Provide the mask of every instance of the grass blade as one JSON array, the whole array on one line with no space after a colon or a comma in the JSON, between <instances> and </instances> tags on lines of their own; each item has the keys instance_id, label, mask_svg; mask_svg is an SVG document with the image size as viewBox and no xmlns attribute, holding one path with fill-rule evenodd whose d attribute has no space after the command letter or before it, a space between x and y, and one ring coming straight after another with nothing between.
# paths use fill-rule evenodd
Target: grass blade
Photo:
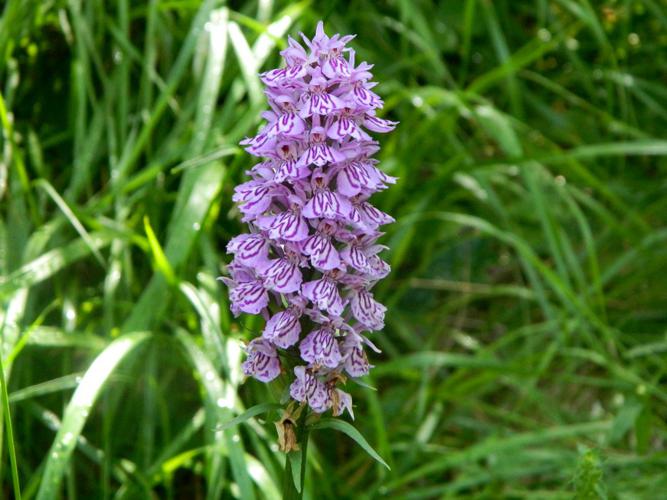
<instances>
[{"instance_id":1,"label":"grass blade","mask_svg":"<svg viewBox=\"0 0 667 500\"><path fill-rule=\"evenodd\" d=\"M58 497L61 483L70 461L79 436L90 414L91 409L108 379L120 362L145 341L150 338L150 334L143 332L137 332L122 336L109 345L95 360L86 372L65 411L62 424L56 435L47 459L42 480L37 496L37 500L48 500Z\"/></svg>"},{"instance_id":2,"label":"grass blade","mask_svg":"<svg viewBox=\"0 0 667 500\"><path fill-rule=\"evenodd\" d=\"M10 462L14 496L16 500L21 500L21 493L17 462L13 428L5 373L4 364L0 355L0 385L4 418L7 434L6 438Z\"/></svg>"}]
</instances>

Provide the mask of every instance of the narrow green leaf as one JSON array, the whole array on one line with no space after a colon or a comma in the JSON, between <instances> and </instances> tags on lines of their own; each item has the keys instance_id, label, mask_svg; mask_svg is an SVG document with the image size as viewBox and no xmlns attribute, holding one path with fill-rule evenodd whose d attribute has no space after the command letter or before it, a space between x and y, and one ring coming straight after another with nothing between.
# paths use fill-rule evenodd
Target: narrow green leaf
<instances>
[{"instance_id":1,"label":"narrow green leaf","mask_svg":"<svg viewBox=\"0 0 667 500\"><path fill-rule=\"evenodd\" d=\"M170 284L176 284L177 280L176 276L153 230L150 224L148 217L145 215L143 220L145 233L146 233L149 245L156 269L162 273Z\"/></svg>"},{"instance_id":2,"label":"narrow green leaf","mask_svg":"<svg viewBox=\"0 0 667 500\"><path fill-rule=\"evenodd\" d=\"M330 418L324 418L309 427L311 430L322 429L332 429L343 433L347 435L352 439L373 458L388 469L391 470L389 466L375 450L370 445L357 429L347 422L338 419Z\"/></svg>"},{"instance_id":3,"label":"narrow green leaf","mask_svg":"<svg viewBox=\"0 0 667 500\"><path fill-rule=\"evenodd\" d=\"M505 154L511 157L520 157L523 153L523 149L509 118L492 106L484 104L476 107L474 111L477 118L488 135L496 141Z\"/></svg>"},{"instance_id":4,"label":"narrow green leaf","mask_svg":"<svg viewBox=\"0 0 667 500\"><path fill-rule=\"evenodd\" d=\"M178 199L170 221L167 241L164 252L167 259L172 267L176 270L182 264L189 253L196 238L206 215L222 186L225 169L217 164L211 163L198 169L193 169L188 171L181 182ZM152 278L123 326L123 331L133 331L147 329L156 317L167 307L167 303L164 299L164 293L166 282L162 275L158 274ZM0 281L0 295L2 291L2 285Z\"/></svg>"},{"instance_id":5,"label":"narrow green leaf","mask_svg":"<svg viewBox=\"0 0 667 500\"><path fill-rule=\"evenodd\" d=\"M29 287L50 277L70 264L89 255L93 249L100 249L109 244L112 238L109 234L91 233L89 242L78 239L64 246L48 251L5 277L0 277L0 298L25 287Z\"/></svg>"},{"instance_id":6,"label":"narrow green leaf","mask_svg":"<svg viewBox=\"0 0 667 500\"><path fill-rule=\"evenodd\" d=\"M262 94L260 81L257 75L259 71L259 62L249 45L238 24L230 20L228 27L228 31L234 50L236 53L240 68L247 87L249 97L253 107L258 105L262 100Z\"/></svg>"},{"instance_id":7,"label":"narrow green leaf","mask_svg":"<svg viewBox=\"0 0 667 500\"><path fill-rule=\"evenodd\" d=\"M302 455L301 451L292 451L287 454L287 458L290 462L291 469L292 475L292 479L297 492L301 492L301 488L302 480L301 476L302 460Z\"/></svg>"},{"instance_id":8,"label":"narrow green leaf","mask_svg":"<svg viewBox=\"0 0 667 500\"><path fill-rule=\"evenodd\" d=\"M100 264L106 268L106 264L98 248L96 248L92 241L91 236L76 216L65 200L61 197L47 180L43 179L38 179L35 183L35 185L45 190L48 195L49 195L66 217L85 243L87 244L91 252Z\"/></svg>"},{"instance_id":9,"label":"narrow green leaf","mask_svg":"<svg viewBox=\"0 0 667 500\"><path fill-rule=\"evenodd\" d=\"M623 405L614 419L609 434L609 442L612 444L617 444L627 433L634 425L643 409L643 406L641 402L636 400L629 400Z\"/></svg>"},{"instance_id":10,"label":"narrow green leaf","mask_svg":"<svg viewBox=\"0 0 667 500\"><path fill-rule=\"evenodd\" d=\"M391 491L403 485L408 484L419 479L432 474L440 474L453 467L483 459L490 455L524 449L535 444L545 445L550 442L583 436L590 438L593 434L608 432L611 424L609 421L595 421L540 429L535 431L512 435L504 438L496 437L491 437L462 450L438 457L396 478L386 485L387 491Z\"/></svg>"},{"instance_id":11,"label":"narrow green leaf","mask_svg":"<svg viewBox=\"0 0 667 500\"><path fill-rule=\"evenodd\" d=\"M223 423L217 427L217 430L224 430L240 424L258 415L274 410L278 410L282 408L282 405L275 403L262 403L252 407L233 419Z\"/></svg>"},{"instance_id":12,"label":"narrow green leaf","mask_svg":"<svg viewBox=\"0 0 667 500\"><path fill-rule=\"evenodd\" d=\"M83 375L79 373L74 373L23 388L15 391L9 394L9 402L13 403L56 392L72 389L78 386Z\"/></svg>"},{"instance_id":13,"label":"narrow green leaf","mask_svg":"<svg viewBox=\"0 0 667 500\"><path fill-rule=\"evenodd\" d=\"M4 415L4 422L7 433L7 446L10 462L14 499L21 500L21 492L18 469L12 420L4 364L0 354L0 392L2 400L2 412Z\"/></svg>"}]
</instances>

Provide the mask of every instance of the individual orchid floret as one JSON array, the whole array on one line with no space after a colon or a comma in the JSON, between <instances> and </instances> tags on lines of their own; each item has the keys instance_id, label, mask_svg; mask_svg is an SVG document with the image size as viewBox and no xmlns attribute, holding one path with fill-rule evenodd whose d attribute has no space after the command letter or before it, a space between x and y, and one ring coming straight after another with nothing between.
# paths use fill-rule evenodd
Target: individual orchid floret
<instances>
[{"instance_id":1,"label":"individual orchid floret","mask_svg":"<svg viewBox=\"0 0 667 500\"><path fill-rule=\"evenodd\" d=\"M307 335L301 342L299 346L302 359L314 365L321 365L332 369L337 368L342 359L338 342L334 334L334 330L327 326L323 326Z\"/></svg>"},{"instance_id":2,"label":"individual orchid floret","mask_svg":"<svg viewBox=\"0 0 667 500\"><path fill-rule=\"evenodd\" d=\"M280 364L275 347L269 342L264 339L258 338L250 342L246 349L248 356L247 360L242 365L242 370L246 375L250 375L263 382L268 382L276 378L280 373L281 369Z\"/></svg>"}]
</instances>

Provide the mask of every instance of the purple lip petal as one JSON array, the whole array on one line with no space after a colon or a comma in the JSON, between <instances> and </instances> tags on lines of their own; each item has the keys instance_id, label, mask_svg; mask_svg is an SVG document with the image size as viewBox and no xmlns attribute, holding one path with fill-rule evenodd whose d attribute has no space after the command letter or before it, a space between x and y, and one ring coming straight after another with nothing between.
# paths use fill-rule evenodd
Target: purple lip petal
<instances>
[{"instance_id":1,"label":"purple lip petal","mask_svg":"<svg viewBox=\"0 0 667 500\"><path fill-rule=\"evenodd\" d=\"M301 330L299 315L292 307L288 309L280 312L271 317L267 323L262 336L277 346L283 348L287 348L293 345L298 341Z\"/></svg>"},{"instance_id":2,"label":"purple lip petal","mask_svg":"<svg viewBox=\"0 0 667 500\"><path fill-rule=\"evenodd\" d=\"M309 333L300 344L300 351L302 359L311 363L325 366L329 368L336 368L342 360L338 344L332 330L327 328L323 328Z\"/></svg>"},{"instance_id":3,"label":"purple lip petal","mask_svg":"<svg viewBox=\"0 0 667 500\"><path fill-rule=\"evenodd\" d=\"M262 339L255 339L247 346L248 357L242 365L242 369L245 375L253 377L265 383L274 379L279 375L281 370L279 360L275 348L269 343Z\"/></svg>"},{"instance_id":4,"label":"purple lip petal","mask_svg":"<svg viewBox=\"0 0 667 500\"><path fill-rule=\"evenodd\" d=\"M270 289L282 293L291 293L299 290L302 282L302 275L297 265L286 259L276 259L268 262L266 266L261 270L261 274L264 281L264 285Z\"/></svg>"}]
</instances>

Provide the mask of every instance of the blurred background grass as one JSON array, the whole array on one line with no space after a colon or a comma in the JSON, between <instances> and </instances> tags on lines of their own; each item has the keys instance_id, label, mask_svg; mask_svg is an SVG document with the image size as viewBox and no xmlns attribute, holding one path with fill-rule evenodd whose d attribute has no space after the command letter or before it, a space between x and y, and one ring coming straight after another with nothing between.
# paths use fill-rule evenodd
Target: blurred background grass
<instances>
[{"instance_id":1,"label":"blurred background grass","mask_svg":"<svg viewBox=\"0 0 667 500\"><path fill-rule=\"evenodd\" d=\"M253 160L236 146L241 137L255 133L265 103L256 73L276 66L287 33L310 32L322 17L328 32L358 33L353 43L361 59L373 62L387 117L402 121L397 131L382 138L381 167L401 180L376 202L398 220L385 236L393 272L379 287L378 297L389 306L386 329L372 339L383 349L367 382L378 391L348 384L356 400L356 426L393 468L386 471L344 435L322 430L314 435L306 487L307 498L667 498L667 281L667 180L665 128L667 124L667 2L663 0L471 0L432 2L415 0L303 2L257 1L6 0L0 22L0 122L3 130L0 169L0 304L1 347L14 433L3 432L2 497L12 497L11 444L24 498L277 498L283 460L275 444L274 414L220 432L215 427L253 404L278 401L284 380L271 387L239 378L240 347L262 327L256 319L229 317L225 289L214 280L224 271L226 241L243 228L229 198Z\"/></svg>"}]
</instances>

